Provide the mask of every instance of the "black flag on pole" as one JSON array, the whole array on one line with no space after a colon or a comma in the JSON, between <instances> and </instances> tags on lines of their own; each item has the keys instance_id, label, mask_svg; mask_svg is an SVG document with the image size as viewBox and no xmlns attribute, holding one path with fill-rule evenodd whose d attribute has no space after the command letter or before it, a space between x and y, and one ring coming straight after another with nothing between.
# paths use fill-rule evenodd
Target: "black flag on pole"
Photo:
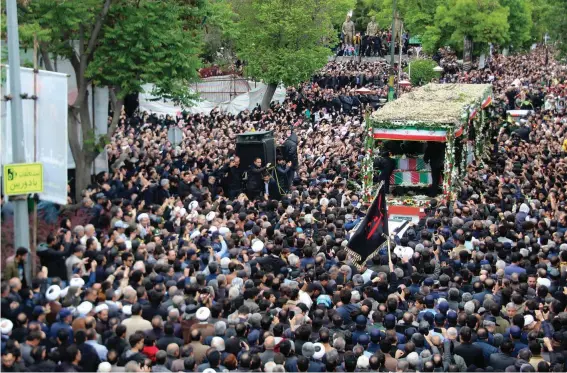
<instances>
[{"instance_id":1,"label":"black flag on pole","mask_svg":"<svg viewBox=\"0 0 567 373\"><path fill-rule=\"evenodd\" d=\"M388 234L388 224L386 200L386 192L382 184L377 195L373 201L365 217L358 227L353 235L350 239L347 246L347 251L354 260L356 265L361 266L368 260L377 255L382 245L387 242Z\"/></svg>"}]
</instances>

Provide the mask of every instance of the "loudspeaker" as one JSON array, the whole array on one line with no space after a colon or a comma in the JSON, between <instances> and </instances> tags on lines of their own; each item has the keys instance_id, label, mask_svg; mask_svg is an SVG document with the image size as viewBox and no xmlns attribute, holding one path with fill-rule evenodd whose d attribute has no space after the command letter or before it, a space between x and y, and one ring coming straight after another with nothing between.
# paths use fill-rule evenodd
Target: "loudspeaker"
<instances>
[{"instance_id":1,"label":"loudspeaker","mask_svg":"<svg viewBox=\"0 0 567 373\"><path fill-rule=\"evenodd\" d=\"M248 169L256 157L260 157L262 160L262 165L265 166L268 162L275 166L276 156L276 149L273 131L260 131L258 132L249 132L237 135L236 144L236 154L240 159L240 169L244 171Z\"/></svg>"}]
</instances>

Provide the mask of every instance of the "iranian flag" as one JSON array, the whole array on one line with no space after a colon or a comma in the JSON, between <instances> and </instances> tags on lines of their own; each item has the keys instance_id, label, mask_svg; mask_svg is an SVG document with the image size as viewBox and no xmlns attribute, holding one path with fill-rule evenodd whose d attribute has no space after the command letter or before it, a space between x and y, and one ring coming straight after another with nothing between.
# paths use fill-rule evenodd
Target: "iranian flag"
<instances>
[{"instance_id":1,"label":"iranian flag","mask_svg":"<svg viewBox=\"0 0 567 373\"><path fill-rule=\"evenodd\" d=\"M431 173L426 171L421 172L415 171L394 171L392 176L390 182L395 185L399 185L403 184L407 185L430 184L431 182Z\"/></svg>"},{"instance_id":2,"label":"iranian flag","mask_svg":"<svg viewBox=\"0 0 567 373\"><path fill-rule=\"evenodd\" d=\"M483 110L484 109L489 106L492 102L492 98L493 97L489 96L482 102L481 106Z\"/></svg>"},{"instance_id":3,"label":"iranian flag","mask_svg":"<svg viewBox=\"0 0 567 373\"><path fill-rule=\"evenodd\" d=\"M471 121L476 117L477 113L478 112L476 108L474 108L474 109L471 113L469 117L469 121Z\"/></svg>"},{"instance_id":4,"label":"iranian flag","mask_svg":"<svg viewBox=\"0 0 567 373\"><path fill-rule=\"evenodd\" d=\"M404 158L402 159L398 159L397 161L397 165L396 169L404 171L418 171L427 169L426 165L423 159L424 158Z\"/></svg>"}]
</instances>

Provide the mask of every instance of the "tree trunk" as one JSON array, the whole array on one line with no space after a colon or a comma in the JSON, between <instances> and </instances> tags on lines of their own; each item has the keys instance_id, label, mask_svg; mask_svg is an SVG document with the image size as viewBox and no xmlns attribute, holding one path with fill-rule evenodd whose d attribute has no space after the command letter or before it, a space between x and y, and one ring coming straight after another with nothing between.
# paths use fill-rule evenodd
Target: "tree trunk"
<instances>
[{"instance_id":1,"label":"tree trunk","mask_svg":"<svg viewBox=\"0 0 567 373\"><path fill-rule=\"evenodd\" d=\"M84 154L85 153L81 152L79 157L75 157L75 166L76 164L75 173L75 195L77 203L81 203L82 199L82 192L87 189L88 185L91 184L92 160L84 159Z\"/></svg>"},{"instance_id":2,"label":"tree trunk","mask_svg":"<svg viewBox=\"0 0 567 373\"><path fill-rule=\"evenodd\" d=\"M88 105L86 109L79 108L75 106L70 106L68 112L68 136L69 144L75 163L75 198L78 204L82 199L82 193L90 183L91 180L92 164L97 154L87 151L84 147L84 142L83 140L86 135L84 129L82 136L79 136L79 127L82 125L81 120L81 111L87 110L86 111L88 117Z\"/></svg>"},{"instance_id":3,"label":"tree trunk","mask_svg":"<svg viewBox=\"0 0 567 373\"><path fill-rule=\"evenodd\" d=\"M269 83L267 87L266 91L263 97L261 105L261 109L264 111L268 111L269 110L271 101L275 93L277 86L277 84L273 83Z\"/></svg>"}]
</instances>

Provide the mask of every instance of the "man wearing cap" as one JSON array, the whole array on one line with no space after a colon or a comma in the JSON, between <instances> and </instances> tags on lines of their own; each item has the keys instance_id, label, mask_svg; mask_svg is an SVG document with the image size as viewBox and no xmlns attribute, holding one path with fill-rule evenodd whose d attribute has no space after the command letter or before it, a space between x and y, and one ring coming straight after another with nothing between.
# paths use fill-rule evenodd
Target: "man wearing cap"
<instances>
[{"instance_id":1,"label":"man wearing cap","mask_svg":"<svg viewBox=\"0 0 567 373\"><path fill-rule=\"evenodd\" d=\"M424 299L424 306L425 308L419 312L418 317L418 321L421 321L426 313L430 313L434 316L437 314L437 310L434 309L435 299L433 295L427 295Z\"/></svg>"},{"instance_id":2,"label":"man wearing cap","mask_svg":"<svg viewBox=\"0 0 567 373\"><path fill-rule=\"evenodd\" d=\"M355 319L355 330L352 334L353 343L356 344L358 343L358 339L363 335L369 337L367 331L367 318L363 315L358 315Z\"/></svg>"},{"instance_id":3,"label":"man wearing cap","mask_svg":"<svg viewBox=\"0 0 567 373\"><path fill-rule=\"evenodd\" d=\"M73 336L73 331L70 325L73 320L72 314L69 309L63 308L59 313L58 317L59 321L53 324L50 329L49 338L55 339L58 335L59 330L63 329L68 331L68 336L69 344L72 340Z\"/></svg>"},{"instance_id":4,"label":"man wearing cap","mask_svg":"<svg viewBox=\"0 0 567 373\"><path fill-rule=\"evenodd\" d=\"M119 220L114 223L114 226L119 235L119 236L122 240L127 241L128 239L125 234L125 230L130 227L129 226L127 223L121 220Z\"/></svg>"},{"instance_id":5,"label":"man wearing cap","mask_svg":"<svg viewBox=\"0 0 567 373\"><path fill-rule=\"evenodd\" d=\"M516 325L512 325L509 330L510 330L510 334L509 335L510 339L514 344L514 348L512 352L512 357L517 357L520 350L521 350L528 347L525 343L521 342L522 335L522 331L520 327Z\"/></svg>"},{"instance_id":6,"label":"man wearing cap","mask_svg":"<svg viewBox=\"0 0 567 373\"><path fill-rule=\"evenodd\" d=\"M47 335L49 334L49 328L46 323L46 310L44 307L40 306L35 306L32 312L32 316L33 322L40 325L42 332L44 332L46 336Z\"/></svg>"}]
</instances>

